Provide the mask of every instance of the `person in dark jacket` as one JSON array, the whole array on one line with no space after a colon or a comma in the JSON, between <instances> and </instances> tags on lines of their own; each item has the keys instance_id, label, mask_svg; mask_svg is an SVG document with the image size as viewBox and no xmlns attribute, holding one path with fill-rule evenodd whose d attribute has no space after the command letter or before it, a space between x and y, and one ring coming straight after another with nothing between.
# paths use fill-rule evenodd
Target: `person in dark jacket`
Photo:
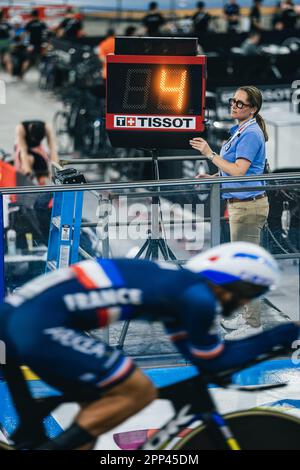
<instances>
[{"instance_id":1,"label":"person in dark jacket","mask_svg":"<svg viewBox=\"0 0 300 470\"><path fill-rule=\"evenodd\" d=\"M210 19L211 19L211 15L207 12L205 8L205 4L202 0L197 3L197 10L193 16L192 18L193 22L194 34L199 35L208 31Z\"/></svg>"},{"instance_id":2,"label":"person in dark jacket","mask_svg":"<svg viewBox=\"0 0 300 470\"><path fill-rule=\"evenodd\" d=\"M153 36L151 37L159 36L160 34L160 30L161 26L165 24L165 19L158 9L158 5L157 2L150 2L149 7L149 12L143 19L143 24L145 27L147 32L147 36Z\"/></svg>"}]
</instances>

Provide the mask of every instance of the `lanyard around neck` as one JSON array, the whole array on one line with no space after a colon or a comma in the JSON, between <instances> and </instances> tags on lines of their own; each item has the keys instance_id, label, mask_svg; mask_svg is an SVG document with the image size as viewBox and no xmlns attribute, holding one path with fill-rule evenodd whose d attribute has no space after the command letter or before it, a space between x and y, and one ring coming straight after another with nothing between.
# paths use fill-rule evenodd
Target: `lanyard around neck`
<instances>
[{"instance_id":1,"label":"lanyard around neck","mask_svg":"<svg viewBox=\"0 0 300 470\"><path fill-rule=\"evenodd\" d=\"M235 138L240 136L240 135L246 128L255 123L256 123L256 118L253 118L246 122L247 123L242 124L242 126L238 128L231 138L226 142L226 147L228 147L229 148L232 142Z\"/></svg>"}]
</instances>

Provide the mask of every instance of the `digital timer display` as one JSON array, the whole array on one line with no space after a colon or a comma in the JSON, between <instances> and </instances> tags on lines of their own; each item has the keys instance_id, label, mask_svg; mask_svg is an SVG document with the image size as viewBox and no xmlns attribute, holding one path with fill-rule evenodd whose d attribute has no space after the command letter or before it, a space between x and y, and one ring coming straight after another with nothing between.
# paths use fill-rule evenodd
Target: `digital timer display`
<instances>
[{"instance_id":1,"label":"digital timer display","mask_svg":"<svg viewBox=\"0 0 300 470\"><path fill-rule=\"evenodd\" d=\"M189 139L203 131L204 127L206 60L205 56L142 56L108 55L107 60L107 104L106 127L113 146L120 146L187 148ZM165 138L172 133L172 140Z\"/></svg>"},{"instance_id":2,"label":"digital timer display","mask_svg":"<svg viewBox=\"0 0 300 470\"><path fill-rule=\"evenodd\" d=\"M169 114L184 115L197 115L201 114L202 104L202 66L194 65L182 65L174 64L170 65L150 64L111 64L109 71L110 75L107 92L108 94L108 113L143 113L159 115Z\"/></svg>"}]
</instances>

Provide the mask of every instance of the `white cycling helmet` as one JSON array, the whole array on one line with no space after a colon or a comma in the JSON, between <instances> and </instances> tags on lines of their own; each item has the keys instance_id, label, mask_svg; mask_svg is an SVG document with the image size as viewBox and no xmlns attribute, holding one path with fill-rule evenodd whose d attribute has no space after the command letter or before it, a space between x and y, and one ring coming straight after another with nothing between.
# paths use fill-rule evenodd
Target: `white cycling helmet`
<instances>
[{"instance_id":1,"label":"white cycling helmet","mask_svg":"<svg viewBox=\"0 0 300 470\"><path fill-rule=\"evenodd\" d=\"M187 269L200 274L210 282L216 285L223 286L227 289L236 293L245 298L253 298L258 297L271 289L274 289L278 284L280 276L278 264L274 258L263 248L254 244L245 242L234 242L232 243L222 244L192 258L183 266Z\"/></svg>"}]
</instances>

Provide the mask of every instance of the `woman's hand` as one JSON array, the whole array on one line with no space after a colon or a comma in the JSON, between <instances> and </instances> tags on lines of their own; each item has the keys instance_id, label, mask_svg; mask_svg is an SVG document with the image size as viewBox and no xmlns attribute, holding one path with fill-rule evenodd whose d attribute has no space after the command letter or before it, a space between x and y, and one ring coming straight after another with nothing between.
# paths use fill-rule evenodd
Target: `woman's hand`
<instances>
[{"instance_id":1,"label":"woman's hand","mask_svg":"<svg viewBox=\"0 0 300 470\"><path fill-rule=\"evenodd\" d=\"M212 154L212 150L208 144L205 140L199 137L200 138L195 138L189 141L191 146L193 147L193 149L197 150L203 155L207 157L208 156Z\"/></svg>"}]
</instances>

